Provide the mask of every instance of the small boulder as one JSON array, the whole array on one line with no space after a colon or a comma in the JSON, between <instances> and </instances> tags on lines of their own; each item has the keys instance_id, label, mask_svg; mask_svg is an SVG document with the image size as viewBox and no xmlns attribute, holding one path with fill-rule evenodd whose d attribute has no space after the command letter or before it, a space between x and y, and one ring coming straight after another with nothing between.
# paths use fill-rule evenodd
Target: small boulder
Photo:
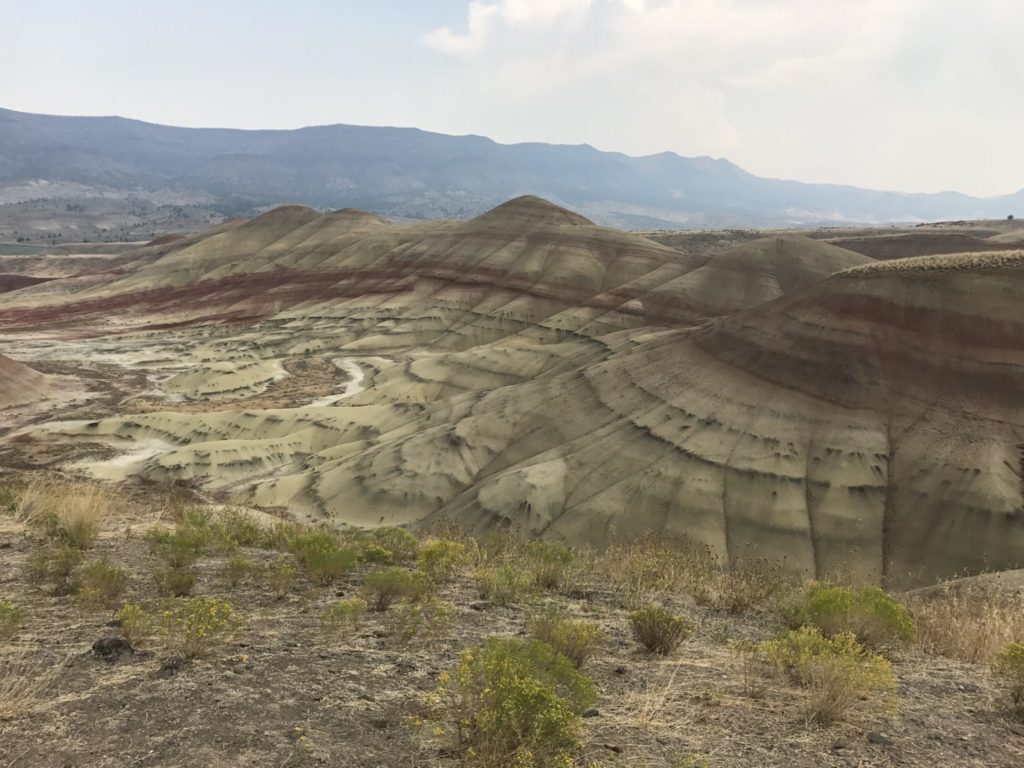
<instances>
[{"instance_id":1,"label":"small boulder","mask_svg":"<svg viewBox=\"0 0 1024 768\"><path fill-rule=\"evenodd\" d=\"M868 742L883 746L890 746L893 742L892 738L885 734L877 731L871 731L867 733L867 738Z\"/></svg>"},{"instance_id":2,"label":"small boulder","mask_svg":"<svg viewBox=\"0 0 1024 768\"><path fill-rule=\"evenodd\" d=\"M97 640L92 644L92 651L93 655L98 657L109 663L113 663L119 660L122 656L134 654L135 650L129 641L122 637L114 636L112 637L104 637Z\"/></svg>"}]
</instances>

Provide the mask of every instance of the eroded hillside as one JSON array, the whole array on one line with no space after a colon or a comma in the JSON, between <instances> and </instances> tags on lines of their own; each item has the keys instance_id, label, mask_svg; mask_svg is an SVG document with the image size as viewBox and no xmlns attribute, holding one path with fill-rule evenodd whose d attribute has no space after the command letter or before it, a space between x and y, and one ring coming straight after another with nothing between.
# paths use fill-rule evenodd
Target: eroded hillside
<instances>
[{"instance_id":1,"label":"eroded hillside","mask_svg":"<svg viewBox=\"0 0 1024 768\"><path fill-rule=\"evenodd\" d=\"M885 262L816 239L774 234L730 248L674 249L643 237L595 226L583 217L536 198L518 198L470 221L398 225L352 209L325 215L297 206L276 209L250 222L231 222L201 235L142 248L84 276L67 277L0 295L0 325L8 354L50 374L74 374L96 397L39 417L12 410L3 456L28 465L54 464L102 478L194 483L211 493L345 524L430 524L450 517L479 532L512 524L538 536L599 545L613 532L668 531L734 558L750 550L811 575L841 574L898 585L921 585L954 573L1019 566L1024 560L1021 448L1024 443L1024 281L1024 255L1008 250Z\"/></svg>"}]
</instances>

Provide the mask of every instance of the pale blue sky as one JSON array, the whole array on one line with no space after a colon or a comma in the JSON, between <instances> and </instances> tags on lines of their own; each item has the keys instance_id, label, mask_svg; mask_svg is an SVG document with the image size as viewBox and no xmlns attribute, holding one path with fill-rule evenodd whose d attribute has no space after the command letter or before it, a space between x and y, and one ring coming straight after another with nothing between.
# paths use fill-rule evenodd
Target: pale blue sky
<instances>
[{"instance_id":1,"label":"pale blue sky","mask_svg":"<svg viewBox=\"0 0 1024 768\"><path fill-rule=\"evenodd\" d=\"M504 142L533 140L581 144L638 155L670 150L681 154L723 156L760 175L914 191L953 189L986 196L1024 188L1024 59L1018 39L1024 26L1024 2L1017 0L381 0L368 1L156 0L0 0L0 107L55 114L116 114L173 125L282 128L337 122L376 125L408 125L449 133L479 133Z\"/></svg>"}]
</instances>

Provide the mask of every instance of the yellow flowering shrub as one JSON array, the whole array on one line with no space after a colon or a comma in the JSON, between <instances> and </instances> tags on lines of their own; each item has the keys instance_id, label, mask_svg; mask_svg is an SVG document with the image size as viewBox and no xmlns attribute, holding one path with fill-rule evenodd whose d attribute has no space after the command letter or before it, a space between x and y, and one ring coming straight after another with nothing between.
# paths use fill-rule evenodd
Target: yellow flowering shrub
<instances>
[{"instance_id":1,"label":"yellow flowering shrub","mask_svg":"<svg viewBox=\"0 0 1024 768\"><path fill-rule=\"evenodd\" d=\"M314 531L298 535L293 541L290 548L304 570L313 581L325 585L331 584L350 572L356 567L359 559L359 553L356 549L342 545L337 537L326 531Z\"/></svg>"},{"instance_id":2,"label":"yellow flowering shrub","mask_svg":"<svg viewBox=\"0 0 1024 768\"><path fill-rule=\"evenodd\" d=\"M239 626L239 620L231 605L222 599L207 597L197 597L171 603L160 613L159 622L162 634L168 646L190 659L205 656L215 647L228 641Z\"/></svg>"},{"instance_id":3,"label":"yellow flowering shrub","mask_svg":"<svg viewBox=\"0 0 1024 768\"><path fill-rule=\"evenodd\" d=\"M450 717L453 731L468 762L489 766L515 766L519 768L543 768L573 765L572 755L580 746L581 714L597 700L591 681L566 658L556 653L544 642L512 638L489 638L480 645L463 653L454 672L442 674L434 701L441 711Z\"/></svg>"},{"instance_id":4,"label":"yellow flowering shrub","mask_svg":"<svg viewBox=\"0 0 1024 768\"><path fill-rule=\"evenodd\" d=\"M389 557L383 562L396 563L408 563L416 560L419 544L416 538L406 530L395 527L384 527L373 530L370 535L374 543L366 547L367 552L373 546L385 551Z\"/></svg>"}]
</instances>

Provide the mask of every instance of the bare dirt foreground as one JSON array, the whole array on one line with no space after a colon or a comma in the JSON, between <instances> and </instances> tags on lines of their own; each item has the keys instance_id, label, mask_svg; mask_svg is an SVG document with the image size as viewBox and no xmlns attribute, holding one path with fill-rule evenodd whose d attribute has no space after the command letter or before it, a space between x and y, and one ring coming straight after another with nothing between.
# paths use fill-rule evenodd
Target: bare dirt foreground
<instances>
[{"instance_id":1,"label":"bare dirt foreground","mask_svg":"<svg viewBox=\"0 0 1024 768\"><path fill-rule=\"evenodd\" d=\"M20 606L25 622L13 636L1 641L0 702L16 697L15 711L0 721L0 766L6 768L132 766L437 766L465 764L444 716L428 704L442 673L453 669L461 652L488 636L526 636L528 616L544 608L597 623L604 636L582 670L594 680L598 703L584 715L577 766L986 766L1020 766L1024 760L1024 724L1012 716L1006 692L985 662L970 663L910 649L889 653L898 679L896 696L862 696L841 722L826 727L807 723L802 711L809 694L740 654L741 641L770 639L780 628L778 608L796 595L796 587L776 585L775 596L740 610L698 604L688 593L693 585L673 578L665 552L650 542L650 569L642 576L640 549L614 551L594 559L581 552L558 586L544 590L524 582L509 600L482 599L475 569L510 564L527 572L518 550L462 542L471 554L436 589L436 597L453 609L446 626L402 637L408 602L367 614L359 627L329 634L322 631L321 613L336 601L362 596L364 579L385 566L361 564L328 585L304 572L293 555L263 545L208 547L194 566L198 577L191 594L226 599L241 620L236 632L204 657L188 662L155 637L122 648L115 618L121 604L159 605L152 576L160 564L145 531L168 524L188 493L136 488L115 503L86 559L106 559L128 571L126 591L106 606L86 605L80 596L54 596L31 573L33 556L51 545L35 526L18 521L11 510L0 517L0 597ZM628 608L654 601L695 620L695 632L677 651L665 657L649 654L631 638ZM230 563L247 560L247 572L232 586ZM295 580L274 578L294 567ZM18 689L27 678L39 685Z\"/></svg>"}]
</instances>

